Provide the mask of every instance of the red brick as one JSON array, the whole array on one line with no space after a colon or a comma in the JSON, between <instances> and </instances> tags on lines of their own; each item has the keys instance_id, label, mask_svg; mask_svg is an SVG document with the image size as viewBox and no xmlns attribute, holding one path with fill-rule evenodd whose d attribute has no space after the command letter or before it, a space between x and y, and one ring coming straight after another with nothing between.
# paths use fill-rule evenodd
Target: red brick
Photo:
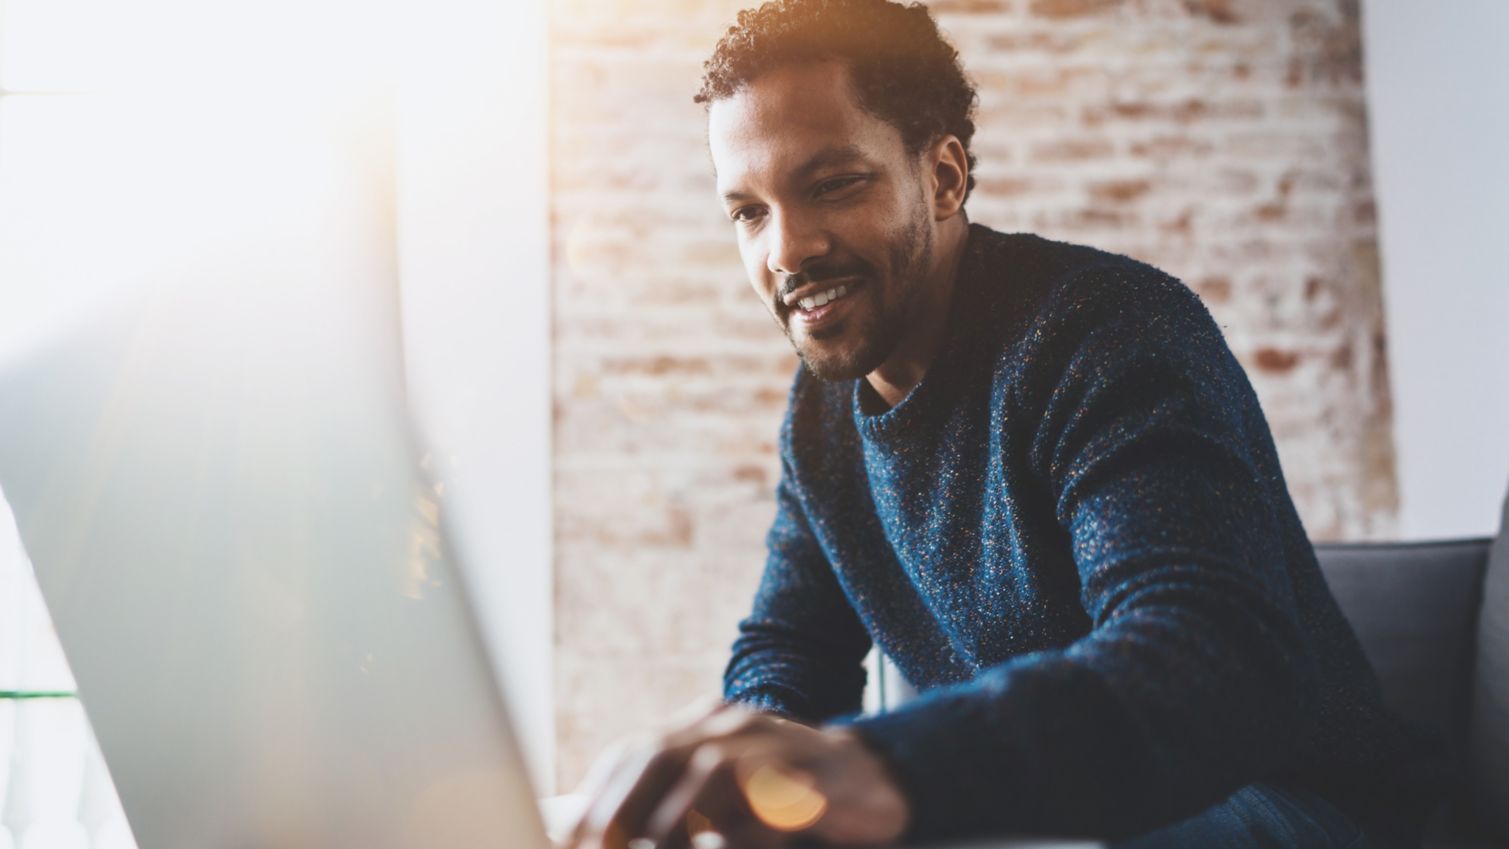
<instances>
[{"instance_id":1,"label":"red brick","mask_svg":"<svg viewBox=\"0 0 1509 849\"><path fill-rule=\"evenodd\" d=\"M1232 287L1229 277L1216 275L1211 275L1195 281L1193 287L1203 300L1213 303L1224 303L1230 299Z\"/></svg>"},{"instance_id":2,"label":"red brick","mask_svg":"<svg viewBox=\"0 0 1509 849\"><path fill-rule=\"evenodd\" d=\"M604 374L629 373L650 376L677 375L705 375L711 373L712 369L707 359L698 358L676 357L662 355L653 357L640 357L636 356L607 358L598 365Z\"/></svg>"},{"instance_id":3,"label":"red brick","mask_svg":"<svg viewBox=\"0 0 1509 849\"><path fill-rule=\"evenodd\" d=\"M1184 0L1184 6L1189 13L1194 16L1207 18L1217 23L1228 25L1238 23L1240 18L1233 6L1231 0Z\"/></svg>"},{"instance_id":4,"label":"red brick","mask_svg":"<svg viewBox=\"0 0 1509 849\"><path fill-rule=\"evenodd\" d=\"M1287 206L1280 202L1271 202L1257 205L1253 210L1254 217L1260 221L1272 221L1281 220L1285 215L1287 211Z\"/></svg>"},{"instance_id":5,"label":"red brick","mask_svg":"<svg viewBox=\"0 0 1509 849\"><path fill-rule=\"evenodd\" d=\"M1134 157L1166 160L1178 158L1206 156L1215 150L1215 145L1207 140L1181 135L1162 135L1131 142L1128 149L1129 154Z\"/></svg>"},{"instance_id":6,"label":"red brick","mask_svg":"<svg viewBox=\"0 0 1509 849\"><path fill-rule=\"evenodd\" d=\"M1096 200L1117 203L1125 203L1134 201L1148 194L1152 187L1151 181L1147 179L1130 179L1128 180L1110 180L1091 183L1088 188L1092 198Z\"/></svg>"},{"instance_id":7,"label":"red brick","mask_svg":"<svg viewBox=\"0 0 1509 849\"><path fill-rule=\"evenodd\" d=\"M1330 360L1330 367L1336 371L1347 372L1351 370L1354 360L1353 348L1348 344L1337 348L1332 353Z\"/></svg>"},{"instance_id":8,"label":"red brick","mask_svg":"<svg viewBox=\"0 0 1509 849\"><path fill-rule=\"evenodd\" d=\"M988 195L996 197L1021 196L1025 195L1029 196L1042 191L1046 181L1023 177L977 177L977 183L975 191L982 195Z\"/></svg>"},{"instance_id":9,"label":"red brick","mask_svg":"<svg viewBox=\"0 0 1509 849\"><path fill-rule=\"evenodd\" d=\"M1109 140L1084 137L1067 137L1048 142L1038 143L1031 148L1031 158L1039 162L1056 161L1074 161L1109 158L1114 151L1114 146Z\"/></svg>"},{"instance_id":10,"label":"red brick","mask_svg":"<svg viewBox=\"0 0 1509 849\"><path fill-rule=\"evenodd\" d=\"M1286 372L1292 370L1299 361L1299 356L1296 352L1281 350L1269 347L1258 348L1254 355L1255 362L1258 368L1268 372Z\"/></svg>"},{"instance_id":11,"label":"red brick","mask_svg":"<svg viewBox=\"0 0 1509 849\"><path fill-rule=\"evenodd\" d=\"M1016 31L988 36L985 42L991 52L999 51L1008 54L1037 53L1059 54L1075 49L1084 41L1084 34L1072 31L1053 29ZM975 74L977 83L999 87L999 75L983 76Z\"/></svg>"},{"instance_id":12,"label":"red brick","mask_svg":"<svg viewBox=\"0 0 1509 849\"><path fill-rule=\"evenodd\" d=\"M1031 0L1029 8L1033 15L1050 18L1069 18L1100 14L1118 9L1124 5L1124 0Z\"/></svg>"},{"instance_id":13,"label":"red brick","mask_svg":"<svg viewBox=\"0 0 1509 849\"><path fill-rule=\"evenodd\" d=\"M935 16L955 14L981 14L1010 12L1014 5L1008 0L933 0L928 6Z\"/></svg>"},{"instance_id":14,"label":"red brick","mask_svg":"<svg viewBox=\"0 0 1509 849\"><path fill-rule=\"evenodd\" d=\"M1193 97L1169 102L1149 100L1111 102L1087 108L1084 113L1085 124L1095 126L1112 121L1154 121L1181 124L1219 120L1249 120L1259 118L1264 114L1263 105L1255 100L1229 100L1213 101Z\"/></svg>"}]
</instances>

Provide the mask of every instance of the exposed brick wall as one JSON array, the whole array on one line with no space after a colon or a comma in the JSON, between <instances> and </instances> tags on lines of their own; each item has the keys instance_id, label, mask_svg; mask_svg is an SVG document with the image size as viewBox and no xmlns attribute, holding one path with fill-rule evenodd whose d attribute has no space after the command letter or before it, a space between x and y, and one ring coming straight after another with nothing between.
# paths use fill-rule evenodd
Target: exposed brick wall
<instances>
[{"instance_id":1,"label":"exposed brick wall","mask_svg":"<svg viewBox=\"0 0 1509 849\"><path fill-rule=\"evenodd\" d=\"M1093 244L1151 261L1191 284L1210 306L1264 401L1293 495L1314 538L1385 537L1393 527L1396 503L1356 3L1345 0L941 0L931 4L980 88L978 189L969 202L972 218L992 226ZM795 357L743 279L732 234L715 201L700 108L689 102L708 50L745 2L566 0L553 5L553 222L555 261L555 486L560 790L574 786L599 746L716 687L727 650L758 579L777 470L774 442Z\"/></svg>"}]
</instances>

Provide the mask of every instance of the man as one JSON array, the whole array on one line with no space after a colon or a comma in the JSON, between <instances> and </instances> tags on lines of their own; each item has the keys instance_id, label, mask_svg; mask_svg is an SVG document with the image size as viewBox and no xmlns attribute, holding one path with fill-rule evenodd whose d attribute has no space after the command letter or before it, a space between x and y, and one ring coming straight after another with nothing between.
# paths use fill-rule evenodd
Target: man
<instances>
[{"instance_id":1,"label":"man","mask_svg":"<svg viewBox=\"0 0 1509 849\"><path fill-rule=\"evenodd\" d=\"M724 701L654 740L604 759L588 784L592 801L572 840L579 847L679 849L693 841L768 848L802 840L853 846L1010 834L1085 835L1128 847L1414 847L1441 780L1440 743L1384 710L1375 676L1327 588L1289 496L1260 403L1203 304L1177 280L1129 258L1022 234L1004 235L967 222L974 92L925 9L877 0L778 0L742 14L708 61L701 92L718 189L754 290L801 355L780 440L782 472L766 571L724 677ZM923 695L884 716L860 715L863 657L875 643Z\"/></svg>"}]
</instances>

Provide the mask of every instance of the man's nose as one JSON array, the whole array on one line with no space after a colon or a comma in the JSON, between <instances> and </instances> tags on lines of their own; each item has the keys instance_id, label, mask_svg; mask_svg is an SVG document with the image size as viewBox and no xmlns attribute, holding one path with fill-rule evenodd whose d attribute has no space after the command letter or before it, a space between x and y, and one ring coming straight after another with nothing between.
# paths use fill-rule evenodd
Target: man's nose
<instances>
[{"instance_id":1,"label":"man's nose","mask_svg":"<svg viewBox=\"0 0 1509 849\"><path fill-rule=\"evenodd\" d=\"M767 230L769 237L767 260L767 269L773 274L788 275L797 273L812 259L826 255L831 248L831 240L823 228L806 216L785 213L776 215Z\"/></svg>"}]
</instances>

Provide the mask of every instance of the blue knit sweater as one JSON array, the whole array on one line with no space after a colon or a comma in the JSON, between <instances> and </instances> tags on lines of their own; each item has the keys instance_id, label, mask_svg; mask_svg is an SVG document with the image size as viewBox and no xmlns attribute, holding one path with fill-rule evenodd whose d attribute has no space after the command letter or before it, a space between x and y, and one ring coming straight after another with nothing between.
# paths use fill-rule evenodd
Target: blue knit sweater
<instances>
[{"instance_id":1,"label":"blue knit sweater","mask_svg":"<svg viewBox=\"0 0 1509 849\"><path fill-rule=\"evenodd\" d=\"M766 570L725 674L725 697L804 721L848 724L885 758L914 806L910 840L1041 832L1121 839L1194 814L1254 780L1278 781L1317 792L1353 816L1379 846L1411 846L1445 776L1442 742L1384 709L1377 678L1327 588L1287 489L1260 403L1208 311L1186 286L1148 265L1101 251L972 225L951 308L949 337L919 386L889 410L864 380L828 383L798 369L779 443L783 466ZM860 716L864 656L874 641L923 696L886 715Z\"/></svg>"}]
</instances>

